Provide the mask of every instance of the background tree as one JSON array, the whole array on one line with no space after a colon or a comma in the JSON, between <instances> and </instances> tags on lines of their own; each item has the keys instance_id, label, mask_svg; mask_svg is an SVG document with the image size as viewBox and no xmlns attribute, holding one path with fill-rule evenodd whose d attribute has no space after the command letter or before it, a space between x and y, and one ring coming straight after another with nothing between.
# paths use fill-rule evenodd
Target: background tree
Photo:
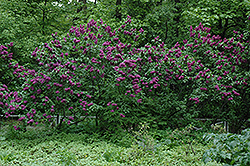
<instances>
[{"instance_id":1,"label":"background tree","mask_svg":"<svg viewBox=\"0 0 250 166\"><path fill-rule=\"evenodd\" d=\"M186 9L183 13L183 17L185 21L185 25L194 25L192 26L199 24L199 22L203 22L204 26L208 26L212 28L212 33L220 35L223 39L226 37L230 37L232 31L234 30L238 31L239 30L247 30L245 20L246 22L250 9L250 3L249 1L239 0L238 1L232 0L225 0L221 1L215 0L201 0L203 1L198 1L196 6L190 6L192 7Z\"/></svg>"},{"instance_id":2,"label":"background tree","mask_svg":"<svg viewBox=\"0 0 250 166\"><path fill-rule=\"evenodd\" d=\"M48 41L52 33L65 33L69 28L72 24L72 20L67 16L76 10L75 6L72 4L68 4L68 1L40 0L5 0L0 0L0 4L1 8L0 11L1 15L0 20L0 40L2 44L7 43L14 42L13 47L10 48L12 53L13 59L18 60L18 63L25 66L32 66L32 68L35 68L34 63L31 61L30 56L34 48L41 43Z\"/></svg>"}]
</instances>

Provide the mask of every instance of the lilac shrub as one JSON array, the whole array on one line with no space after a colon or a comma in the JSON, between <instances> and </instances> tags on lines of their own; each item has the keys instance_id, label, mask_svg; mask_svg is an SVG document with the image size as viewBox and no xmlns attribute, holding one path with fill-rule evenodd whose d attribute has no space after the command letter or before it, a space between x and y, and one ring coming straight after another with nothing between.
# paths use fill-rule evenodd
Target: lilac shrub
<instances>
[{"instance_id":1,"label":"lilac shrub","mask_svg":"<svg viewBox=\"0 0 250 166\"><path fill-rule=\"evenodd\" d=\"M190 37L196 39L191 43L185 43L189 48L189 50L194 52L192 59L189 64L194 62L195 68L193 68L197 74L193 79L196 79L196 87L195 93L191 96L190 100L196 99L197 105L201 116L225 119L230 121L232 125L238 129L231 130L235 133L242 126L250 116L248 109L249 109L249 102L247 98L249 98L249 80L250 76L249 69L249 50L250 52L249 34L239 34L238 32L234 31L235 36L228 39L213 35L203 32L207 29L200 24L196 29L190 29ZM198 72L196 68L200 68ZM197 84L199 80L200 84Z\"/></svg>"},{"instance_id":2,"label":"lilac shrub","mask_svg":"<svg viewBox=\"0 0 250 166\"><path fill-rule=\"evenodd\" d=\"M26 120L26 124L33 125L43 122L52 122L52 117L58 115L62 116L61 122L69 124L80 122L80 116L96 116L96 122L101 121L110 121L121 122L125 115L125 111L119 107L123 104L122 100L124 85L123 87L118 84L114 84L114 81L121 78L116 77L118 74L116 67L129 57L128 53L136 43L143 30L129 29L130 20L129 16L125 23L117 31L113 30L108 26L103 24L102 20L98 21L91 20L86 26L72 27L66 37L61 38L56 34L52 34L53 40L34 50L31 57L35 58L39 66L37 70L31 69L26 69L19 66L13 66L16 77L26 80L22 87L23 90L22 103L25 107L25 116L19 119L21 121ZM124 44L119 39L120 35L126 38L127 34L127 41L131 40L130 44Z\"/></svg>"},{"instance_id":3,"label":"lilac shrub","mask_svg":"<svg viewBox=\"0 0 250 166\"><path fill-rule=\"evenodd\" d=\"M153 107L147 108L156 116L160 115L157 119L162 122L182 118L186 119L190 117L206 117L226 119L231 121L237 119L233 126L241 121L244 122L249 119L249 103L246 96L249 96L248 86L249 74L249 41L247 37L242 34L236 36L229 39L221 39L221 37L209 34L210 28L205 27L201 24L194 29L190 26L190 38L183 40L184 46L177 42L173 48L169 49L165 48L163 43L157 37L152 44L147 45L143 48L133 49L130 60L125 61L116 68L122 79L124 71L129 71L128 78L124 78L122 82L126 81L126 85L131 85L129 90L124 95L136 98L138 103L143 103L145 110L147 103L152 102ZM237 107L243 109L236 111Z\"/></svg>"},{"instance_id":4,"label":"lilac shrub","mask_svg":"<svg viewBox=\"0 0 250 166\"><path fill-rule=\"evenodd\" d=\"M162 127L170 126L177 127L179 120L183 126L192 118L205 116L222 118L224 116L228 118L239 116L235 111L235 106L241 106L245 118L249 117L245 105L249 103L242 97L249 94L248 86L249 82L249 42L244 35L235 34L238 36L222 40L220 36L210 35L210 28L205 27L201 24L194 29L190 27L189 38L177 43L170 49L157 37L150 43L140 48L138 43L145 33L141 27L137 29L131 24L133 20L128 16L125 23L115 30L100 21L91 20L86 26L72 27L66 36L60 37L56 34L52 34L53 40L36 48L32 54L38 65L37 69L27 69L22 66L12 64L16 76L23 81L20 105L23 105L22 110L24 115L18 119L28 125L33 125L41 123L51 123L53 116L61 117L59 127L62 123L69 124L75 124L82 120L80 116L96 116L96 123L106 129L118 126L135 124L141 121L148 121Z\"/></svg>"}]
</instances>

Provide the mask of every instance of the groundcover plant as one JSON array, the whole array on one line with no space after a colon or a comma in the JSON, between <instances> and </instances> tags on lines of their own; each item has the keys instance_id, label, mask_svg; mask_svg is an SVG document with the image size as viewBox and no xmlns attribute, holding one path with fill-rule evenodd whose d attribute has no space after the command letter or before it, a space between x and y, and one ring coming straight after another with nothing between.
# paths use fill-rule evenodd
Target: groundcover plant
<instances>
[{"instance_id":1,"label":"groundcover plant","mask_svg":"<svg viewBox=\"0 0 250 166\"><path fill-rule=\"evenodd\" d=\"M208 147L194 141L192 146L195 154L184 144L184 146L181 142L177 143L176 140L172 142L168 141L160 143L155 141L152 137L150 137L151 134L141 130L137 132L136 136L142 136L145 140L136 139L132 137L127 133L122 133L123 135L122 139L118 142L114 144L100 136L100 134L96 133L91 135L84 133L70 133L49 131L44 127L37 130L30 128L25 132L16 132L13 127L6 127L0 129L0 165L70 165L75 165L79 166L84 165L93 165L95 166L100 165L105 166L112 165L116 166L127 165L174 165L181 166L206 165L202 162L202 154ZM223 164L215 162L209 162L205 164L211 166L218 166ZM145 144L140 144L144 142Z\"/></svg>"},{"instance_id":2,"label":"groundcover plant","mask_svg":"<svg viewBox=\"0 0 250 166\"><path fill-rule=\"evenodd\" d=\"M92 20L86 25L71 28L66 36L60 36L56 33L52 35L53 39L49 42L42 45L34 50L30 57L39 65L36 69L29 69L12 62L11 55L8 51L13 43L6 46L1 46L1 64L8 64L9 68L14 69L13 75L24 82L19 92L11 92L6 85L1 85L0 93L2 112L7 118L12 114L24 115L18 119L23 122L23 126L13 126L17 130L24 130L26 125L36 125L40 123L51 123L53 115L61 118L60 124L75 124L84 119L82 116L96 116L96 125L102 124L103 128L113 128L119 126L124 126L133 123L143 117L160 127L169 126L175 126L178 120L183 124L187 123L191 118L205 116L231 119L235 126L241 120L240 126L249 118L249 75L249 32L242 34L234 31L235 37L223 39L219 36L209 34L211 28L205 27L201 24L195 28L190 27L189 36L182 41L178 42L170 49L157 37L151 43L139 48L139 43L145 32L141 27L133 27L133 20L129 15L123 25L113 30L101 20L97 21Z\"/></svg>"}]
</instances>

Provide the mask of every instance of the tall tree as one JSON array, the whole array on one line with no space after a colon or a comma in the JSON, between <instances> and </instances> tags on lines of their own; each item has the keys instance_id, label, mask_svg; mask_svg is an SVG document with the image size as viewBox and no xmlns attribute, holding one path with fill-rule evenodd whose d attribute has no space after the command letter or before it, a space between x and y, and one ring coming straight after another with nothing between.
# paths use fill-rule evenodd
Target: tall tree
<instances>
[{"instance_id":1,"label":"tall tree","mask_svg":"<svg viewBox=\"0 0 250 166\"><path fill-rule=\"evenodd\" d=\"M186 24L191 25L198 25L201 21L204 25L212 28L212 33L220 35L222 38L229 37L230 37L232 31L235 30L247 30L246 27L246 23L247 17L250 12L250 5L249 1L240 0L234 1L236 0L226 0L222 1L216 0L203 0L198 2L196 6L191 7L188 9L183 13L185 18Z\"/></svg>"}]
</instances>

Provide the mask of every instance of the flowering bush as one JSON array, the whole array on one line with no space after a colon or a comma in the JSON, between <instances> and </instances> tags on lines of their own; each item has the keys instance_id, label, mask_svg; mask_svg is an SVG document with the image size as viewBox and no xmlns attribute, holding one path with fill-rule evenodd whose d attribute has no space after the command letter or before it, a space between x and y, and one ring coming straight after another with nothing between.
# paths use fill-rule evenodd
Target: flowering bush
<instances>
[{"instance_id":1,"label":"flowering bush","mask_svg":"<svg viewBox=\"0 0 250 166\"><path fill-rule=\"evenodd\" d=\"M243 118L249 117L249 113L245 110L249 102L242 96L249 95L248 87L249 73L249 42L244 35L239 35L230 39L222 39L218 36L209 34L210 28L205 27L201 24L194 29L190 26L190 35L188 39L183 40L183 44L177 42L170 50L165 45L157 36L152 43L139 48L138 43L144 32L143 28L137 29L131 26L132 19L128 16L124 24L114 30L101 21L91 20L86 26L72 27L66 37L60 37L56 34L52 34L53 40L38 47L33 51L32 56L37 62L39 66L36 70L28 69L16 64L9 64L15 69L14 73L16 77L23 80L22 92L17 95L21 106L16 108L21 109L25 115L19 119L29 125L44 122L51 122L53 115L61 118L60 124L65 123L69 124L76 123L82 120L81 116L96 116L96 124L101 123L103 127L108 126L118 126L138 123L138 121L145 120L155 123L159 126L174 126L179 121L184 124L193 117L210 116L210 117ZM10 94L5 91L8 89L1 89L6 93L1 96L2 105L8 104L4 113L8 115L12 104L5 99ZM243 108L244 116L237 114L235 106Z\"/></svg>"},{"instance_id":2,"label":"flowering bush","mask_svg":"<svg viewBox=\"0 0 250 166\"><path fill-rule=\"evenodd\" d=\"M116 78L117 74L116 68L123 60L127 58L128 54L122 57L122 50L129 51L136 43L142 30L139 32L134 29L120 31L132 22L129 17L123 26L116 31L112 31L110 27L103 24L102 19L98 22L91 20L86 27L80 25L80 28L72 27L66 37L60 39L56 33L52 35L54 39L50 43L46 43L32 53L32 57L35 58L40 66L36 71L33 69L27 69L18 65L11 66L15 69L14 74L19 78L24 80L22 96L22 112L26 114L18 120L24 121L28 124L37 124L41 122L51 122L51 118L58 115L62 116L61 122L65 122L69 124L79 122L81 116L91 115L96 116L97 122L101 117L101 121L108 120L103 116L108 116L110 121L117 118L121 119L125 117L124 111L119 110L119 106L116 102L122 100L121 95L122 89L118 84L112 84L116 80L121 80L125 78ZM119 37L131 42L131 44L123 44L119 39Z\"/></svg>"}]
</instances>

